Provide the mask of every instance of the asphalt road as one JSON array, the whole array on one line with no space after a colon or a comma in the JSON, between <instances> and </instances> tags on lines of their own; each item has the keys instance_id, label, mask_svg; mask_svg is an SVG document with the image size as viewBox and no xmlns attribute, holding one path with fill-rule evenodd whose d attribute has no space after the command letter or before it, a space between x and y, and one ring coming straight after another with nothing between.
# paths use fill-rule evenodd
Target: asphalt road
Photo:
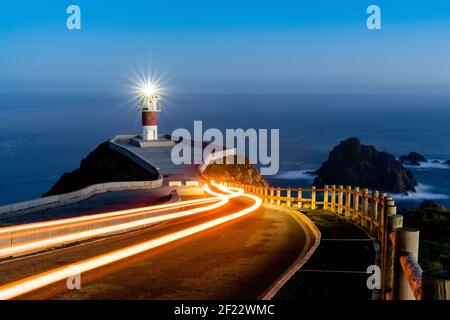
<instances>
[{"instance_id":1,"label":"asphalt road","mask_svg":"<svg viewBox=\"0 0 450 320\"><path fill-rule=\"evenodd\" d=\"M273 209L263 207L250 215L149 251L85 273L81 274L81 289L68 290L65 282L59 282L19 297L21 299L256 299L298 258L309 238L306 229L295 215ZM0 285L8 283L42 272L149 240L235 212L251 205L253 201L246 198L240 197L231 200L225 207L186 218L177 219L144 229L117 236L94 240L52 251L0 262Z\"/></svg>"}]
</instances>

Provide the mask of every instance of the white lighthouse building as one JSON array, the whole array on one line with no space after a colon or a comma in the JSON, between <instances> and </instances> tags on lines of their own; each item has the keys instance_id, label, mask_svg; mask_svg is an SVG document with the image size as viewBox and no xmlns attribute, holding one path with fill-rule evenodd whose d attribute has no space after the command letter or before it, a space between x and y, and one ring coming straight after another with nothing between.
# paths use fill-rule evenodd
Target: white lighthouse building
<instances>
[{"instance_id":1,"label":"white lighthouse building","mask_svg":"<svg viewBox=\"0 0 450 320\"><path fill-rule=\"evenodd\" d=\"M141 97L142 105L141 111L142 113L142 125L143 129L142 138L145 141L151 141L158 140L158 125L157 114L161 111L159 107L160 96L156 86L148 81L142 89Z\"/></svg>"},{"instance_id":2,"label":"white lighthouse building","mask_svg":"<svg viewBox=\"0 0 450 320\"><path fill-rule=\"evenodd\" d=\"M148 148L172 146L176 143L171 140L170 136L158 134L158 113L162 110L160 109L161 93L162 89L158 87L157 82L153 81L151 77L150 77L145 80L139 81L139 85L136 89L138 99L140 104L139 111L141 112L142 124L142 134L134 136L129 139L130 143L140 148Z\"/></svg>"}]
</instances>

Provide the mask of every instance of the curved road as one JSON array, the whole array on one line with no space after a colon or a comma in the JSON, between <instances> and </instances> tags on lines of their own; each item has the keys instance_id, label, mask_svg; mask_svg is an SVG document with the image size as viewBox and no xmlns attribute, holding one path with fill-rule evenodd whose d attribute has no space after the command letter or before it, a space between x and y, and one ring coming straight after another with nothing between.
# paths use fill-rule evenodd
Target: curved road
<instances>
[{"instance_id":1,"label":"curved road","mask_svg":"<svg viewBox=\"0 0 450 320\"><path fill-rule=\"evenodd\" d=\"M256 299L282 275L310 243L310 236L295 214L290 214L283 211L262 207L249 215L148 251L81 274L81 289L68 290L65 281L61 281L18 297L20 299ZM0 262L0 286L49 270L147 241L231 214L254 204L253 200L241 196L230 200L224 207L169 221L144 229L116 236L93 240L56 250Z\"/></svg>"}]
</instances>

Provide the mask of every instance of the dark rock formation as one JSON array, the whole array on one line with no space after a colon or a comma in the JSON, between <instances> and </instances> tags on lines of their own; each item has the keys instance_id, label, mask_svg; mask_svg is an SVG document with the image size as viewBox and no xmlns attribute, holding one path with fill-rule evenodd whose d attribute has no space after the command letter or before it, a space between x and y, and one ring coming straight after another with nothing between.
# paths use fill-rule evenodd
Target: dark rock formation
<instances>
[{"instance_id":1,"label":"dark rock formation","mask_svg":"<svg viewBox=\"0 0 450 320\"><path fill-rule=\"evenodd\" d=\"M450 165L450 160L448 160L444 162L445 164Z\"/></svg>"},{"instance_id":2,"label":"dark rock formation","mask_svg":"<svg viewBox=\"0 0 450 320\"><path fill-rule=\"evenodd\" d=\"M415 187L417 183L411 171L405 168L400 161L396 160L394 156L386 152L377 151L373 146L362 145L358 138L349 138L333 148L329 155L329 157L315 173L318 175L313 184L320 187L326 184L347 185L363 187L396 193L411 191L415 191Z\"/></svg>"},{"instance_id":3,"label":"dark rock formation","mask_svg":"<svg viewBox=\"0 0 450 320\"><path fill-rule=\"evenodd\" d=\"M415 165L415 163L421 162L425 162L427 161L425 157L422 155L416 152L411 152L407 155L403 155L398 159L404 163Z\"/></svg>"},{"instance_id":4,"label":"dark rock formation","mask_svg":"<svg viewBox=\"0 0 450 320\"><path fill-rule=\"evenodd\" d=\"M203 176L208 179L212 179L218 181L227 181L257 186L269 186L265 180L254 165L249 163L248 159L245 159L245 164L237 164L237 158L235 157L233 164L226 164L226 158L223 159L223 164L213 163L207 166L207 167L203 173Z\"/></svg>"},{"instance_id":5,"label":"dark rock formation","mask_svg":"<svg viewBox=\"0 0 450 320\"><path fill-rule=\"evenodd\" d=\"M433 160L432 163L443 163L441 161L437 160Z\"/></svg>"},{"instance_id":6,"label":"dark rock formation","mask_svg":"<svg viewBox=\"0 0 450 320\"><path fill-rule=\"evenodd\" d=\"M47 196L74 191L88 186L94 184L110 182L156 180L158 177L158 171L150 172L138 165L133 161L108 147L108 141L101 144L85 158L81 162L79 168L69 173L64 173L48 192L42 196Z\"/></svg>"}]
</instances>

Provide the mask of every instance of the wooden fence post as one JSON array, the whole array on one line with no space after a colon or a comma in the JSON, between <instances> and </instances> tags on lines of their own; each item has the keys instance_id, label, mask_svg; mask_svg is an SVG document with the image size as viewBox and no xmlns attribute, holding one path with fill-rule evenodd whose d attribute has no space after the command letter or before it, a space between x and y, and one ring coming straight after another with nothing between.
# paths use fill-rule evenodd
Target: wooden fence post
<instances>
[{"instance_id":1,"label":"wooden fence post","mask_svg":"<svg viewBox=\"0 0 450 320\"><path fill-rule=\"evenodd\" d=\"M426 271L422 273L422 300L450 300L450 271Z\"/></svg>"},{"instance_id":2,"label":"wooden fence post","mask_svg":"<svg viewBox=\"0 0 450 320\"><path fill-rule=\"evenodd\" d=\"M393 295L393 300L415 300L415 297L411 288L407 277L400 263L400 257L404 255L411 255L417 263L418 259L419 243L419 229L403 227L401 228L397 228L395 232L395 239L394 272Z\"/></svg>"},{"instance_id":3,"label":"wooden fence post","mask_svg":"<svg viewBox=\"0 0 450 320\"><path fill-rule=\"evenodd\" d=\"M332 197L331 202L331 211L335 212L336 210L336 185L332 185L331 188L332 188L332 192L331 197Z\"/></svg>"},{"instance_id":4,"label":"wooden fence post","mask_svg":"<svg viewBox=\"0 0 450 320\"><path fill-rule=\"evenodd\" d=\"M382 272L382 289L383 299L386 299L386 295L392 291L393 285L394 259L394 245L390 238L390 234L394 232L398 228L403 226L403 215L396 215L396 206L388 207L387 223L386 225L384 241L384 248Z\"/></svg>"},{"instance_id":5,"label":"wooden fence post","mask_svg":"<svg viewBox=\"0 0 450 320\"><path fill-rule=\"evenodd\" d=\"M342 214L343 208L343 186L341 185L339 185L338 190L338 214Z\"/></svg>"},{"instance_id":6,"label":"wooden fence post","mask_svg":"<svg viewBox=\"0 0 450 320\"><path fill-rule=\"evenodd\" d=\"M378 198L379 192L375 190L373 191L372 192L372 196L370 206L370 216L372 217L372 221L378 221ZM369 229L371 232L375 229L375 225L372 223L371 222Z\"/></svg>"},{"instance_id":7,"label":"wooden fence post","mask_svg":"<svg viewBox=\"0 0 450 320\"><path fill-rule=\"evenodd\" d=\"M326 210L328 209L328 190L329 186L327 185L325 185L324 188L323 205L323 209Z\"/></svg>"},{"instance_id":8,"label":"wooden fence post","mask_svg":"<svg viewBox=\"0 0 450 320\"><path fill-rule=\"evenodd\" d=\"M345 195L346 193L345 200L345 216L346 218L350 218L351 216L351 195L352 187L350 186L346 186L346 190Z\"/></svg>"},{"instance_id":9,"label":"wooden fence post","mask_svg":"<svg viewBox=\"0 0 450 320\"><path fill-rule=\"evenodd\" d=\"M363 215L361 223L362 227L367 228L367 222L366 218L368 214L368 203L369 205L368 198L368 192L369 192L367 188L363 188L362 191L362 211Z\"/></svg>"},{"instance_id":10,"label":"wooden fence post","mask_svg":"<svg viewBox=\"0 0 450 320\"><path fill-rule=\"evenodd\" d=\"M378 212L379 204L378 206L379 198L379 191L376 191L376 190L372 192L372 202L371 211L372 219L375 221L379 221L379 216ZM373 225L371 229L373 229L374 226Z\"/></svg>"},{"instance_id":11,"label":"wooden fence post","mask_svg":"<svg viewBox=\"0 0 450 320\"><path fill-rule=\"evenodd\" d=\"M354 209L353 216L353 220L359 221L359 214L358 216L359 210L359 200L360 196L359 195L360 189L359 187L355 187L354 189L354 193L353 208Z\"/></svg>"},{"instance_id":12,"label":"wooden fence post","mask_svg":"<svg viewBox=\"0 0 450 320\"><path fill-rule=\"evenodd\" d=\"M312 186L311 193L311 209L314 210L316 209L316 187L314 186Z\"/></svg>"},{"instance_id":13,"label":"wooden fence post","mask_svg":"<svg viewBox=\"0 0 450 320\"><path fill-rule=\"evenodd\" d=\"M381 243L383 245L381 236L382 237L383 235L382 230L385 230L386 216L386 210L387 202L388 200L392 200L393 199L389 197L388 198L387 193L382 193L381 195L381 199L380 206L381 204L380 215L380 230L379 230L377 238Z\"/></svg>"},{"instance_id":14,"label":"wooden fence post","mask_svg":"<svg viewBox=\"0 0 450 320\"><path fill-rule=\"evenodd\" d=\"M302 208L302 190L303 189L299 188L297 190L297 198L298 208Z\"/></svg>"},{"instance_id":15,"label":"wooden fence post","mask_svg":"<svg viewBox=\"0 0 450 320\"><path fill-rule=\"evenodd\" d=\"M291 190L292 189L288 188L287 193L287 199L288 197L287 202L287 207L290 207L291 205L291 199L290 201L291 195Z\"/></svg>"}]
</instances>

